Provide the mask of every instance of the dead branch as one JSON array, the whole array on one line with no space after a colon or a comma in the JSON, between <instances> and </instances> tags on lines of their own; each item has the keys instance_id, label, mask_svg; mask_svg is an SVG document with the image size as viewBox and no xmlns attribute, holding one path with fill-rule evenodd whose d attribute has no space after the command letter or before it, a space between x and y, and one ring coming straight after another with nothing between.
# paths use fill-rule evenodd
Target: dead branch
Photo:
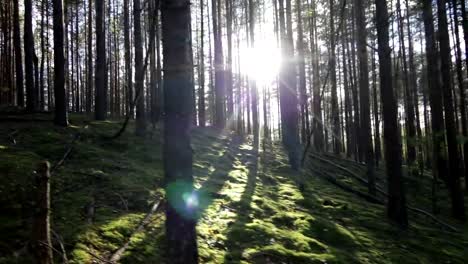
<instances>
[{"instance_id":1,"label":"dead branch","mask_svg":"<svg viewBox=\"0 0 468 264\"><path fill-rule=\"evenodd\" d=\"M55 237L55 239L59 244L61 251L61 253L63 261L64 264L68 264L68 260L67 255L62 238L61 236L52 229L51 230L52 233Z\"/></svg>"},{"instance_id":2,"label":"dead branch","mask_svg":"<svg viewBox=\"0 0 468 264\"><path fill-rule=\"evenodd\" d=\"M150 220L154 213L156 213L160 207L161 203L161 200L158 200L158 201L154 203L150 210L145 217L127 239L123 246L113 253L108 262L111 263L117 263L121 258L126 249L129 247L130 243L132 237L138 233L144 230L145 227L149 224Z\"/></svg>"},{"instance_id":3,"label":"dead branch","mask_svg":"<svg viewBox=\"0 0 468 264\"><path fill-rule=\"evenodd\" d=\"M68 157L70 154L73 148L75 142L78 141L81 136L82 132L82 130L79 130L74 136L63 156L53 167L50 171L52 173L59 167L61 166ZM85 129L89 126L87 125L86 124L83 128Z\"/></svg>"},{"instance_id":4,"label":"dead branch","mask_svg":"<svg viewBox=\"0 0 468 264\"><path fill-rule=\"evenodd\" d=\"M16 130L12 131L12 132L8 134L8 136L11 141L13 145L16 145L16 141L14 137L14 136L18 134L18 130Z\"/></svg>"}]
</instances>

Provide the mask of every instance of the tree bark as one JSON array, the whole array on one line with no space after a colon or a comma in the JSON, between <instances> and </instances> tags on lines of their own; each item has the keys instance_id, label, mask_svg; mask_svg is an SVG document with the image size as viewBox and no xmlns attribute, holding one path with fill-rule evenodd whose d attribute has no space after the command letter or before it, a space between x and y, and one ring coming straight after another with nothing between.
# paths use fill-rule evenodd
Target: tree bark
<instances>
[{"instance_id":1,"label":"tree bark","mask_svg":"<svg viewBox=\"0 0 468 264\"><path fill-rule=\"evenodd\" d=\"M448 149L449 165L448 186L451 191L452 199L452 213L455 218L464 221L466 216L465 215L464 201L462 193L459 179L461 172L460 156L456 137L457 133L455 122L452 92L452 83L450 71L451 65L451 59L448 29L446 4L446 0L437 0L437 11L439 30L438 36L440 48L440 55L443 97L447 144Z\"/></svg>"},{"instance_id":2,"label":"tree bark","mask_svg":"<svg viewBox=\"0 0 468 264\"><path fill-rule=\"evenodd\" d=\"M55 113L54 124L62 126L68 126L68 117L66 100L65 91L65 68L64 45L64 34L63 11L62 0L53 0L53 24L54 46L54 84L55 106Z\"/></svg>"},{"instance_id":3,"label":"tree bark","mask_svg":"<svg viewBox=\"0 0 468 264\"><path fill-rule=\"evenodd\" d=\"M190 129L193 112L192 99L193 83L192 58L189 53L191 44L190 19L190 2L186 0L163 0L161 7L162 15L162 31L164 62L164 89L165 103L164 134L165 142L163 151L166 186L166 195L168 202L166 209L166 237L168 244L168 258L172 263L181 264L198 263L198 256L196 234L196 215L197 207L188 202L187 197L194 195L192 169L192 151L190 143Z\"/></svg>"},{"instance_id":4,"label":"tree bark","mask_svg":"<svg viewBox=\"0 0 468 264\"><path fill-rule=\"evenodd\" d=\"M105 0L95 0L96 15L96 53L95 76L95 120L105 120L107 117L107 83L106 48L105 29L104 12Z\"/></svg>"},{"instance_id":5,"label":"tree bark","mask_svg":"<svg viewBox=\"0 0 468 264\"><path fill-rule=\"evenodd\" d=\"M38 110L38 95L37 88L34 81L34 59L35 55L34 46L34 38L32 26L32 0L24 0L24 11L25 9L24 18L24 42L25 62L26 96L26 109L31 112Z\"/></svg>"},{"instance_id":6,"label":"tree bark","mask_svg":"<svg viewBox=\"0 0 468 264\"><path fill-rule=\"evenodd\" d=\"M19 19L19 0L13 0L13 37L15 56L15 60L16 82L16 97L17 105L24 108L24 96L23 73L22 53L21 48L20 30Z\"/></svg>"},{"instance_id":7,"label":"tree bark","mask_svg":"<svg viewBox=\"0 0 468 264\"><path fill-rule=\"evenodd\" d=\"M357 29L357 43L359 62L360 108L360 119L361 129L360 138L361 136L360 144L365 157L365 161L367 166L368 190L370 195L375 195L376 193L374 169L374 157L372 142L372 138L370 114L370 105L369 78L368 65L367 42L367 37L365 19L365 8L363 0L356 0L355 5L356 5L355 14Z\"/></svg>"},{"instance_id":8,"label":"tree bark","mask_svg":"<svg viewBox=\"0 0 468 264\"><path fill-rule=\"evenodd\" d=\"M135 90L138 95L136 111L136 123L135 132L137 136L144 136L146 128L145 105L145 96L143 84L144 77L143 68L143 47L142 42L141 17L141 13L140 0L133 0L133 4L134 10L133 14L134 16L134 42L135 52L134 50L135 58L135 71L136 75L135 82Z\"/></svg>"},{"instance_id":9,"label":"tree bark","mask_svg":"<svg viewBox=\"0 0 468 264\"><path fill-rule=\"evenodd\" d=\"M402 177L402 159L400 135L397 122L397 103L395 98L392 80L391 50L389 46L389 19L387 7L385 0L375 0L376 10L376 21L378 40L378 47L381 93L381 99L383 106L384 130L385 157L386 163L386 170L388 186L388 193L389 195L387 207L387 214L390 219L398 224L400 228L406 229L408 226L405 192Z\"/></svg>"},{"instance_id":10,"label":"tree bark","mask_svg":"<svg viewBox=\"0 0 468 264\"><path fill-rule=\"evenodd\" d=\"M296 90L296 73L292 59L294 54L292 43L292 26L289 14L287 23L285 20L284 9L284 0L279 0L280 31L281 33L281 45L283 58L290 58L283 61L281 65L279 81L281 118L282 140L288 154L289 161L290 165L293 170L298 170L300 165L299 151L298 122L298 106ZM286 0L286 12L290 11L290 0Z\"/></svg>"}]
</instances>

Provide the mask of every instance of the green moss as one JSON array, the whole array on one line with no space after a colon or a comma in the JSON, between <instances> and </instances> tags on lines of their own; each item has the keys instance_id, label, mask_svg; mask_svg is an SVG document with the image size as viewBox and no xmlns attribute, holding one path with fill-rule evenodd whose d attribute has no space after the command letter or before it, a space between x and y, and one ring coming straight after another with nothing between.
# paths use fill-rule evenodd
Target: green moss
<instances>
[{"instance_id":1,"label":"green moss","mask_svg":"<svg viewBox=\"0 0 468 264\"><path fill-rule=\"evenodd\" d=\"M223 131L195 128L192 134L195 184L202 202L197 228L200 263L448 263L463 263L468 257L468 230L449 219L443 218L463 230L459 235L443 232L423 219L410 215L412 226L407 232L402 232L385 220L385 207L370 204L329 184L307 171L301 176L291 170L280 144L274 143L263 152L253 149L250 137L243 138ZM146 140L133 136L134 127L132 122L120 139L109 141L102 136L114 134L121 124L115 121L89 122L82 116L72 115L72 126L65 129L43 122L39 124L12 124L10 128L18 130L16 137L17 144L12 144L8 139L0 138L0 202L10 205L0 217L0 241L12 241L0 244L0 263L19 263L8 256L23 246L30 236L30 225L23 225L21 220L33 203L33 171L40 160L47 159L53 163L60 159L76 131L81 131L81 139L76 142L69 158L52 176L52 227L64 240L71 263L91 263L96 260L89 252L106 259L126 241L154 202L164 195L160 132L157 127ZM134 235L120 263L170 263L165 257L164 215L160 213L154 215L145 231ZM430 205L429 193L430 177L422 176L418 179L412 179L411 185L418 183L421 187L409 193L409 201L422 207ZM366 191L364 186L326 164L314 163L317 168L334 174L354 188ZM337 159L339 164L365 176L365 166ZM443 189L440 194L441 217L449 211L447 194ZM92 224L88 223L87 206L96 206ZM299 178L305 182L305 189L300 191L297 184ZM378 179L385 178L382 170L376 171ZM0 132L7 133L6 128L0 128ZM84 122L88 122L88 127L83 129Z\"/></svg>"}]
</instances>

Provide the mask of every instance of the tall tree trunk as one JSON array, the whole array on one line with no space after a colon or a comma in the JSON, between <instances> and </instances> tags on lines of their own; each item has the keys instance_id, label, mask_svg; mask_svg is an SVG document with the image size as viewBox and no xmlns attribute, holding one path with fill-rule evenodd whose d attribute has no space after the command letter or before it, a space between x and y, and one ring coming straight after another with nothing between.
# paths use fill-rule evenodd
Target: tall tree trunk
<instances>
[{"instance_id":1,"label":"tall tree trunk","mask_svg":"<svg viewBox=\"0 0 468 264\"><path fill-rule=\"evenodd\" d=\"M331 107L332 129L332 133L333 151L335 155L339 155L341 148L341 144L339 136L340 130L340 126L339 111L337 91L336 69L336 51L335 36L334 7L334 0L329 0L330 12L330 33L329 37L330 43L330 57L329 61L330 65L331 93Z\"/></svg>"},{"instance_id":2,"label":"tall tree trunk","mask_svg":"<svg viewBox=\"0 0 468 264\"><path fill-rule=\"evenodd\" d=\"M67 126L68 124L67 107L65 93L65 68L64 45L64 30L63 11L62 0L53 0L53 24L54 46L54 84L55 106L55 116L54 123L61 126Z\"/></svg>"},{"instance_id":3,"label":"tall tree trunk","mask_svg":"<svg viewBox=\"0 0 468 264\"><path fill-rule=\"evenodd\" d=\"M446 0L437 0L437 11L439 30L438 38L439 36L441 70L444 110L449 163L449 170L448 181L451 192L453 205L452 209L452 213L454 217L460 220L465 220L465 214L464 201L460 186L460 182L459 179L461 171L460 157L456 138L457 134L455 123L452 92L452 83L450 71L451 65L450 43L449 41L446 4Z\"/></svg>"},{"instance_id":4,"label":"tall tree trunk","mask_svg":"<svg viewBox=\"0 0 468 264\"><path fill-rule=\"evenodd\" d=\"M75 62L76 68L76 80L75 84L76 88L75 109L76 112L81 112L81 108L80 99L81 95L80 90L80 73L79 71L80 67L79 52L79 29L78 25L79 9L79 5L78 0L75 5L75 13L76 11L75 18L75 58L76 64Z\"/></svg>"},{"instance_id":5,"label":"tall tree trunk","mask_svg":"<svg viewBox=\"0 0 468 264\"><path fill-rule=\"evenodd\" d=\"M466 1L461 0L461 6L462 26L463 30L465 45L465 60L466 70L468 74L468 17L467 12Z\"/></svg>"},{"instance_id":6,"label":"tall tree trunk","mask_svg":"<svg viewBox=\"0 0 468 264\"><path fill-rule=\"evenodd\" d=\"M317 40L316 20L316 16L310 16L309 21L309 25L310 45L312 60L312 65L313 85L312 83L313 89L313 115L314 145L318 151L322 151L324 139L323 138L323 124L321 103L320 86L320 82L319 53ZM314 14L316 10L315 0L311 0L311 9Z\"/></svg>"},{"instance_id":7,"label":"tall tree trunk","mask_svg":"<svg viewBox=\"0 0 468 264\"><path fill-rule=\"evenodd\" d=\"M381 157L380 128L379 115L379 109L377 90L377 78L375 61L374 54L375 53L373 50L372 55L372 75L373 97L373 105L374 123L375 133L374 137L375 157L375 163L377 167L379 166L379 162Z\"/></svg>"},{"instance_id":8,"label":"tall tree trunk","mask_svg":"<svg viewBox=\"0 0 468 264\"><path fill-rule=\"evenodd\" d=\"M407 25L408 38L409 70L409 76L410 92L412 95L412 105L414 106L414 110L416 119L416 134L418 142L418 163L420 171L422 172L424 164L423 149L423 145L421 144L422 134L420 118L419 103L418 91L416 71L414 56L413 40L413 36L411 30L410 21L410 17L409 0L405 0L405 7L407 11L406 19Z\"/></svg>"},{"instance_id":9,"label":"tall tree trunk","mask_svg":"<svg viewBox=\"0 0 468 264\"><path fill-rule=\"evenodd\" d=\"M17 105L24 108L24 96L23 73L22 53L21 48L20 30L19 19L19 0L13 0L13 37L15 56L15 60L16 82L16 93Z\"/></svg>"},{"instance_id":10,"label":"tall tree trunk","mask_svg":"<svg viewBox=\"0 0 468 264\"><path fill-rule=\"evenodd\" d=\"M134 42L135 52L134 50L135 58L135 71L136 75L135 82L135 93L138 97L136 111L136 123L135 132L137 136L144 136L146 128L145 105L145 96L143 84L144 77L143 68L143 47L142 42L141 17L141 13L140 0L133 0L133 4L134 10L133 14L134 16Z\"/></svg>"},{"instance_id":11,"label":"tall tree trunk","mask_svg":"<svg viewBox=\"0 0 468 264\"><path fill-rule=\"evenodd\" d=\"M368 188L370 195L376 195L374 168L374 157L372 142L372 137L370 116L369 79L368 64L367 43L366 45L367 38L365 16L365 8L363 0L356 0L355 5L355 16L357 28L357 43L359 62L360 108L360 119L361 129L360 138L360 144L365 157L365 161L367 166Z\"/></svg>"},{"instance_id":12,"label":"tall tree trunk","mask_svg":"<svg viewBox=\"0 0 468 264\"><path fill-rule=\"evenodd\" d=\"M229 120L233 120L233 85L232 62L232 28L233 12L232 1L225 1L226 14L226 18L227 50L226 73L226 79L227 101L227 117Z\"/></svg>"},{"instance_id":13,"label":"tall tree trunk","mask_svg":"<svg viewBox=\"0 0 468 264\"><path fill-rule=\"evenodd\" d=\"M224 74L223 51L222 45L221 24L219 20L220 0L212 0L213 37L214 39L214 57L215 79L215 122L215 126L219 129L223 129L225 126L225 93Z\"/></svg>"},{"instance_id":14,"label":"tall tree trunk","mask_svg":"<svg viewBox=\"0 0 468 264\"><path fill-rule=\"evenodd\" d=\"M130 39L130 31L129 4L129 0L124 0L123 4L124 28L124 47L125 53L124 57L125 63L125 81L127 96L127 109L129 117L132 118L134 117L133 95L132 74L131 58Z\"/></svg>"},{"instance_id":15,"label":"tall tree trunk","mask_svg":"<svg viewBox=\"0 0 468 264\"><path fill-rule=\"evenodd\" d=\"M254 139L254 146L258 148L259 138L259 122L258 93L257 84L255 78L251 76L249 84L251 95L251 101L252 123ZM250 46L253 50L255 46L255 25L256 21L255 10L255 5L253 0L249 0L249 26Z\"/></svg>"},{"instance_id":16,"label":"tall tree trunk","mask_svg":"<svg viewBox=\"0 0 468 264\"><path fill-rule=\"evenodd\" d=\"M41 1L41 21L40 25L41 25L40 35L41 55L41 59L39 73L39 81L40 103L40 110L45 110L45 98L44 75L45 54L45 49L44 32L45 22L44 21L46 17L45 14L45 2L47 1Z\"/></svg>"},{"instance_id":17,"label":"tall tree trunk","mask_svg":"<svg viewBox=\"0 0 468 264\"><path fill-rule=\"evenodd\" d=\"M425 32L427 69L429 97L431 116L432 138L432 152L433 162L432 166L433 178L433 198L435 200L435 189L437 186L437 179L444 177L447 167L445 156L445 145L444 124L442 99L443 95L441 89L439 69L439 63L434 30L432 10L432 0L425 0L423 3L423 16ZM457 201L456 196L452 195L452 207L456 207ZM436 210L436 201L433 200L433 212ZM451 188L450 191L452 193Z\"/></svg>"},{"instance_id":18,"label":"tall tree trunk","mask_svg":"<svg viewBox=\"0 0 468 264\"><path fill-rule=\"evenodd\" d=\"M458 86L460 93L460 112L461 126L463 137L466 138L468 137L467 119L466 112L466 101L465 90L466 88L463 80L461 50L460 39L459 34L458 15L457 4L457 0L452 0L453 12L455 23L454 29L455 33L456 53L456 67ZM463 154L464 162L464 166L465 188L468 192L468 143L464 142L462 145ZM465 56L468 56L466 53Z\"/></svg>"},{"instance_id":19,"label":"tall tree trunk","mask_svg":"<svg viewBox=\"0 0 468 264\"><path fill-rule=\"evenodd\" d=\"M298 130L298 105L296 91L296 81L295 83L296 73L293 60L289 59L282 62L280 72L279 80L281 118L282 140L288 153L289 161L292 169L297 170L299 169L299 153L298 149L299 145ZM279 0L280 29L281 35L281 43L283 58L292 58L294 54L292 43L292 33L291 16L287 14L288 19L286 24L284 12L284 0ZM290 0L286 0L286 12L290 11ZM285 29L287 23L287 31Z\"/></svg>"},{"instance_id":20,"label":"tall tree trunk","mask_svg":"<svg viewBox=\"0 0 468 264\"><path fill-rule=\"evenodd\" d=\"M104 12L105 0L95 0L96 15L96 53L95 76L95 120L105 120L107 116L107 77L106 54L105 24L104 19L105 21Z\"/></svg>"},{"instance_id":21,"label":"tall tree trunk","mask_svg":"<svg viewBox=\"0 0 468 264\"><path fill-rule=\"evenodd\" d=\"M385 155L386 163L386 170L388 186L388 191L389 197L387 207L387 214L389 218L397 223L400 228L407 228L408 224L405 193L402 174L402 159L400 135L398 128L397 119L398 112L397 107L397 102L395 98L392 79L391 50L389 46L389 19L387 7L385 0L375 0L376 10L376 21L378 40L378 46L381 93L381 99L383 106L384 130Z\"/></svg>"},{"instance_id":22,"label":"tall tree trunk","mask_svg":"<svg viewBox=\"0 0 468 264\"><path fill-rule=\"evenodd\" d=\"M198 102L198 119L200 127L205 127L206 122L205 105L205 69L204 60L205 62L204 53L204 19L205 21L204 14L204 0L200 0L200 37L199 60L199 79Z\"/></svg>"},{"instance_id":23,"label":"tall tree trunk","mask_svg":"<svg viewBox=\"0 0 468 264\"><path fill-rule=\"evenodd\" d=\"M416 138L415 127L413 99L413 95L412 93L413 87L410 87L409 75L408 70L406 55L406 48L404 38L404 21L401 10L401 1L397 0L398 26L398 30L400 46L400 50L402 55L403 68L404 80L404 91L406 119L406 144L408 164L409 172L412 173L413 165L416 159L416 153L415 146L414 142Z\"/></svg>"},{"instance_id":24,"label":"tall tree trunk","mask_svg":"<svg viewBox=\"0 0 468 264\"><path fill-rule=\"evenodd\" d=\"M192 85L193 73L191 69L193 64L189 55L191 43L190 20L190 2L186 0L163 0L161 7L162 13L162 31L164 62L164 81L165 101L164 136L165 140L164 149L164 164L166 184L166 195L168 202L166 206L166 236L168 243L168 258L174 264L187 264L198 263L197 241L196 234L196 220L198 208L191 203L194 194L192 170L192 151L189 132L193 114ZM179 41L182 37L186 41Z\"/></svg>"},{"instance_id":25,"label":"tall tree trunk","mask_svg":"<svg viewBox=\"0 0 468 264\"><path fill-rule=\"evenodd\" d=\"M87 70L88 68L87 77L86 100L86 111L89 115L91 112L92 102L92 98L93 82L92 84L93 76L93 65L92 61L93 57L92 44L92 27L93 23L92 12L92 0L88 0L88 21L87 27L88 25L87 46Z\"/></svg>"},{"instance_id":26,"label":"tall tree trunk","mask_svg":"<svg viewBox=\"0 0 468 264\"><path fill-rule=\"evenodd\" d=\"M304 39L302 17L302 11L301 0L296 0L297 20L297 33L298 31L297 40L298 61L299 81L298 87L300 96L301 120L301 139L303 144L307 143L307 138L310 133L309 122L309 114L307 102L306 77L305 66Z\"/></svg>"},{"instance_id":27,"label":"tall tree trunk","mask_svg":"<svg viewBox=\"0 0 468 264\"><path fill-rule=\"evenodd\" d=\"M25 63L25 68L26 90L26 109L29 111L38 111L38 95L37 88L34 82L34 59L35 55L34 46L34 39L32 25L32 0L24 0L24 11L25 9L24 18L24 41Z\"/></svg>"}]
</instances>

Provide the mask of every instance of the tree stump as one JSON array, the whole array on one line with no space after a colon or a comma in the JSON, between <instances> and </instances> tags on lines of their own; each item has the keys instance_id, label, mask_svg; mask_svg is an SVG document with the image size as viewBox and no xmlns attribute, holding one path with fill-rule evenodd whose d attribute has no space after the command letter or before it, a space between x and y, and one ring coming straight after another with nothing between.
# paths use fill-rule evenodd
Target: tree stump
<instances>
[{"instance_id":1,"label":"tree stump","mask_svg":"<svg viewBox=\"0 0 468 264\"><path fill-rule=\"evenodd\" d=\"M36 188L36 201L37 205L36 212L34 216L34 222L32 234L32 252L37 263L42 264L53 264L53 258L50 231L50 165L48 161L44 161L39 164L37 169Z\"/></svg>"}]
</instances>

